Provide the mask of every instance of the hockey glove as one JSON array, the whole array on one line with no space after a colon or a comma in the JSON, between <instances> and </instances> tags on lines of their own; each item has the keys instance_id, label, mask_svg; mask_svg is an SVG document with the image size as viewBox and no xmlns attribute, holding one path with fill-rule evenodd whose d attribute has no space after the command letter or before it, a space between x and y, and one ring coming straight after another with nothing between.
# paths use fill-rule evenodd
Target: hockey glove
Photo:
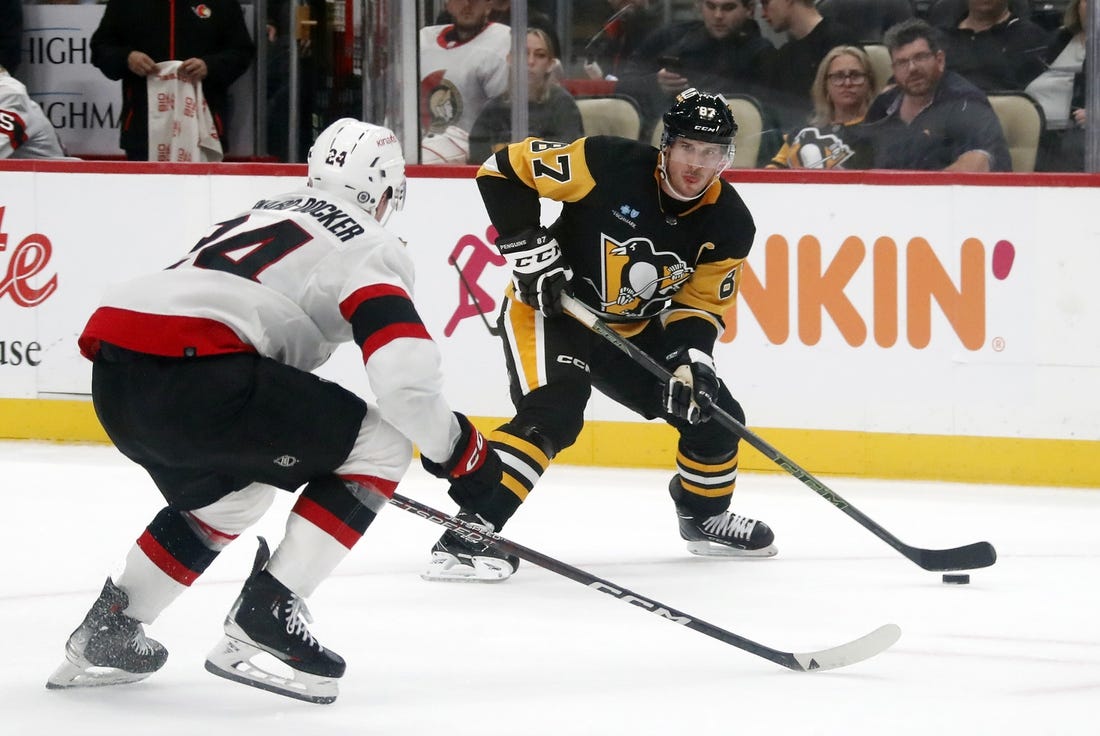
<instances>
[{"instance_id":1,"label":"hockey glove","mask_svg":"<svg viewBox=\"0 0 1100 736\"><path fill-rule=\"evenodd\" d=\"M712 357L697 348L680 348L666 358L666 362L672 374L664 388L663 397L665 409L669 414L687 421L691 424L696 424L709 419L708 409L716 399L719 386Z\"/></svg>"},{"instance_id":2,"label":"hockey glove","mask_svg":"<svg viewBox=\"0 0 1100 736\"><path fill-rule=\"evenodd\" d=\"M499 479L501 473L499 456L491 447L486 439L470 422L466 416L458 412L454 412L460 428L460 435L451 456L442 464L434 462L422 454L421 461L424 468L435 477L447 479L457 479L472 475L491 477L495 475L494 482Z\"/></svg>"},{"instance_id":3,"label":"hockey glove","mask_svg":"<svg viewBox=\"0 0 1100 736\"><path fill-rule=\"evenodd\" d=\"M561 295L566 289L572 276L572 270L565 261L558 243L543 227L526 230L519 235L511 238L499 238L496 242L497 249L507 258L513 269L512 281L518 300L538 310L545 316L554 316L562 313Z\"/></svg>"}]
</instances>

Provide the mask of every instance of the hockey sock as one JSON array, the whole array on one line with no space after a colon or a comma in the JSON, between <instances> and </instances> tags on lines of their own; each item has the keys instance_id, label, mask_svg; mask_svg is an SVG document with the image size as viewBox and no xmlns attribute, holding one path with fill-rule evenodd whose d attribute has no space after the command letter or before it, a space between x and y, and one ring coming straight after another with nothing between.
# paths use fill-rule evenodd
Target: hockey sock
<instances>
[{"instance_id":1,"label":"hockey sock","mask_svg":"<svg viewBox=\"0 0 1100 736\"><path fill-rule=\"evenodd\" d=\"M322 581L326 579L362 536L386 503L396 484L386 481L386 491L376 489L376 483L368 483L362 478L354 480L330 476L308 483L288 517L285 536L265 569L299 597L308 598Z\"/></svg>"},{"instance_id":2,"label":"hockey sock","mask_svg":"<svg viewBox=\"0 0 1100 736\"><path fill-rule=\"evenodd\" d=\"M208 568L225 544L212 549L197 529L202 527L186 513L167 506L159 512L127 554L124 570L114 582L127 593L129 604L125 612L128 616L149 624Z\"/></svg>"},{"instance_id":3,"label":"hockey sock","mask_svg":"<svg viewBox=\"0 0 1100 736\"><path fill-rule=\"evenodd\" d=\"M731 454L714 458L703 458L693 457L680 445L676 456L679 484L673 484L673 498L676 503L685 506L702 515L709 516L721 513L728 509L737 478L738 456L736 450Z\"/></svg>"},{"instance_id":4,"label":"hockey sock","mask_svg":"<svg viewBox=\"0 0 1100 736\"><path fill-rule=\"evenodd\" d=\"M529 438L523 438L510 433L503 426L490 434L490 442L500 457L502 464L501 486L494 490L480 507L471 509L493 524L496 530L500 530L508 519L516 512L548 467L553 456L552 451L545 440L533 432L528 432Z\"/></svg>"}]
</instances>

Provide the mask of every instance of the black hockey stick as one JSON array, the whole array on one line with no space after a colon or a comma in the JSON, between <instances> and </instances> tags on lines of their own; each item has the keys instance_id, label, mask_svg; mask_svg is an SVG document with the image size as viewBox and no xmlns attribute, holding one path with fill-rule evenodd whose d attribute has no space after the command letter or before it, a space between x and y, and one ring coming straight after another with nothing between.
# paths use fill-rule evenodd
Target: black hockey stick
<instances>
[{"instance_id":1,"label":"black hockey stick","mask_svg":"<svg viewBox=\"0 0 1100 736\"><path fill-rule=\"evenodd\" d=\"M795 671L808 672L830 670L859 662L878 654L894 644L902 633L896 624L886 624L860 638L836 647L808 653L783 652L755 642L572 566L444 513L424 504L395 493L389 503L449 529L470 543L477 544L487 543L506 554L513 555L530 563L645 610L658 616Z\"/></svg>"},{"instance_id":2,"label":"black hockey stick","mask_svg":"<svg viewBox=\"0 0 1100 736\"><path fill-rule=\"evenodd\" d=\"M945 571L977 569L993 565L996 560L996 551L990 543L984 541L949 549L937 550L914 547L903 542L856 508L783 453L750 430L733 416L712 403L705 407L710 413L711 418L743 439L775 463L917 565L928 571ZM568 294L564 294L562 300L565 311L629 356L653 375L666 382L672 377L671 373L659 362L618 334L589 309Z\"/></svg>"}]
</instances>

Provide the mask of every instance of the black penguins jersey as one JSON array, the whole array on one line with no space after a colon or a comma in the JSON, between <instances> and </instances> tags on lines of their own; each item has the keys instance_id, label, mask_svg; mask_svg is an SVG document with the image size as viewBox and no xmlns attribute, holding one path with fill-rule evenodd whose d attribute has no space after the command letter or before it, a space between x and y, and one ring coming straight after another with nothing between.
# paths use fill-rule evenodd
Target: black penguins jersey
<instances>
[{"instance_id":1,"label":"black penguins jersey","mask_svg":"<svg viewBox=\"0 0 1100 736\"><path fill-rule=\"evenodd\" d=\"M530 138L506 147L485 162L476 178L490 218L501 236L514 236L540 223L540 196L563 202L562 213L550 228L573 272L573 295L598 313L626 337L640 332L652 318L659 317L666 330L677 335L674 343L712 351L714 341L723 328L722 316L736 298L742 265L751 248L755 232L753 218L737 192L727 182L716 181L695 201L683 203L661 192L657 150L648 145L619 137L595 136L565 144Z\"/></svg>"}]
</instances>

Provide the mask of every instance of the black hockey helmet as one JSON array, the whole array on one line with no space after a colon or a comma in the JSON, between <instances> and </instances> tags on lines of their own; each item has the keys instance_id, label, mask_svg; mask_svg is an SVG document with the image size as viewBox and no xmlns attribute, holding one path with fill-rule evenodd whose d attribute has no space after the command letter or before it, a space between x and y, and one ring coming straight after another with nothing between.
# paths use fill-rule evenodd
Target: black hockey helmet
<instances>
[{"instance_id":1,"label":"black hockey helmet","mask_svg":"<svg viewBox=\"0 0 1100 736\"><path fill-rule=\"evenodd\" d=\"M660 145L663 149L672 138L681 137L705 142L731 145L738 127L723 95L703 93L694 88L689 88L678 94L672 105L663 117L664 129Z\"/></svg>"}]
</instances>

